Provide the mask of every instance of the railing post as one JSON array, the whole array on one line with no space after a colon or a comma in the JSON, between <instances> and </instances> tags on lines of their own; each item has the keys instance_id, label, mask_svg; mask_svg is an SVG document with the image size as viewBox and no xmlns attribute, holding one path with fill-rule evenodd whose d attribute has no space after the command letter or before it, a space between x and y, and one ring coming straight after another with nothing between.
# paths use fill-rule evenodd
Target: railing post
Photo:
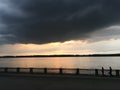
<instances>
[{"instance_id":1,"label":"railing post","mask_svg":"<svg viewBox=\"0 0 120 90\"><path fill-rule=\"evenodd\" d=\"M60 75L61 74L63 74L63 69L61 67L59 70Z\"/></svg>"},{"instance_id":2,"label":"railing post","mask_svg":"<svg viewBox=\"0 0 120 90\"><path fill-rule=\"evenodd\" d=\"M76 71L76 75L79 75L79 69L77 67Z\"/></svg>"},{"instance_id":3,"label":"railing post","mask_svg":"<svg viewBox=\"0 0 120 90\"><path fill-rule=\"evenodd\" d=\"M44 68L44 74L47 74L47 68Z\"/></svg>"},{"instance_id":4,"label":"railing post","mask_svg":"<svg viewBox=\"0 0 120 90\"><path fill-rule=\"evenodd\" d=\"M4 68L4 72L7 73L8 73L8 68Z\"/></svg>"},{"instance_id":5,"label":"railing post","mask_svg":"<svg viewBox=\"0 0 120 90\"><path fill-rule=\"evenodd\" d=\"M16 72L17 70L17 73L20 73L20 68L17 68Z\"/></svg>"},{"instance_id":6,"label":"railing post","mask_svg":"<svg viewBox=\"0 0 120 90\"><path fill-rule=\"evenodd\" d=\"M0 70L0 74L2 71ZM1 68L0 68L1 69Z\"/></svg>"},{"instance_id":7,"label":"railing post","mask_svg":"<svg viewBox=\"0 0 120 90\"><path fill-rule=\"evenodd\" d=\"M98 73L98 69L95 69L95 76L96 76L100 75Z\"/></svg>"},{"instance_id":8,"label":"railing post","mask_svg":"<svg viewBox=\"0 0 120 90\"><path fill-rule=\"evenodd\" d=\"M104 76L104 68L102 66L102 76Z\"/></svg>"},{"instance_id":9,"label":"railing post","mask_svg":"<svg viewBox=\"0 0 120 90\"><path fill-rule=\"evenodd\" d=\"M119 76L120 75L119 70L116 70L116 76Z\"/></svg>"},{"instance_id":10,"label":"railing post","mask_svg":"<svg viewBox=\"0 0 120 90\"><path fill-rule=\"evenodd\" d=\"M33 71L33 68L30 68L30 72L32 75Z\"/></svg>"},{"instance_id":11,"label":"railing post","mask_svg":"<svg viewBox=\"0 0 120 90\"><path fill-rule=\"evenodd\" d=\"M109 66L110 70L109 72L110 76L112 76L112 68L110 67Z\"/></svg>"}]
</instances>

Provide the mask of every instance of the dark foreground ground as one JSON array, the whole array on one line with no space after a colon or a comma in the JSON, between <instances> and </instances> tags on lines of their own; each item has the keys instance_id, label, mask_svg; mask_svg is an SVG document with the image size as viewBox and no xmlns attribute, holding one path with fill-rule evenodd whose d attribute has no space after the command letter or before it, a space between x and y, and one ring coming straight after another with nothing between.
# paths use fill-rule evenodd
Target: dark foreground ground
<instances>
[{"instance_id":1,"label":"dark foreground ground","mask_svg":"<svg viewBox=\"0 0 120 90\"><path fill-rule=\"evenodd\" d=\"M40 76L36 75L1 75L0 73L0 90L120 90L120 78L101 77L87 76L78 76L62 75L38 75Z\"/></svg>"}]
</instances>

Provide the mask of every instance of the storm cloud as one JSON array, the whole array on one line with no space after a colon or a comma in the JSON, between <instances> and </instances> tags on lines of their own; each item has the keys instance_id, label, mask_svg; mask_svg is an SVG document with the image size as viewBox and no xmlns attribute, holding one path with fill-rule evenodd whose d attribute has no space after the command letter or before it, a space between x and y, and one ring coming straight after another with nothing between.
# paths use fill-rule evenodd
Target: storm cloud
<instances>
[{"instance_id":1,"label":"storm cloud","mask_svg":"<svg viewBox=\"0 0 120 90\"><path fill-rule=\"evenodd\" d=\"M120 6L120 0L0 0L0 43L2 44L7 43L11 44L18 43L29 43L40 44L54 42L63 42L69 40L74 40L79 39L84 40L90 38L90 36L92 32L104 29L114 25L119 25L120 21L120 10L119 12Z\"/></svg>"}]
</instances>

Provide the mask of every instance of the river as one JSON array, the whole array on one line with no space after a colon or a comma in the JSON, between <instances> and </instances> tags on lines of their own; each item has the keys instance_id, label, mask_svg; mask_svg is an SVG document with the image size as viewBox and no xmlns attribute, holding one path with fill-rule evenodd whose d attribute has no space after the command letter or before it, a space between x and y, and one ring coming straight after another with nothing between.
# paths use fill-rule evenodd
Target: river
<instances>
[{"instance_id":1,"label":"river","mask_svg":"<svg viewBox=\"0 0 120 90\"><path fill-rule=\"evenodd\" d=\"M43 57L45 58L37 57L38 58L34 57L32 58L0 58L0 67L18 67L31 68L29 67L34 68L74 68L89 69L95 69L95 68L99 69L103 67L107 69L111 66L114 69L120 69L120 57Z\"/></svg>"}]
</instances>

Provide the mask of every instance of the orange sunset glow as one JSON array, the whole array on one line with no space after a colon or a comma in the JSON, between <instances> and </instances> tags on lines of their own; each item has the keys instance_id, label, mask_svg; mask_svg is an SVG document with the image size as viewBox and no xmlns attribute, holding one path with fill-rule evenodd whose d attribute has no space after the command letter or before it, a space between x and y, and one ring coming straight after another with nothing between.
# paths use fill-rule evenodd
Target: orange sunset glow
<instances>
[{"instance_id":1,"label":"orange sunset glow","mask_svg":"<svg viewBox=\"0 0 120 90\"><path fill-rule=\"evenodd\" d=\"M0 48L3 52L2 51L1 55L51 55L66 54L82 54L80 55L89 54L102 53L110 53L119 52L120 50L118 46L119 44L120 46L120 40L118 39L116 40L112 39L108 41L104 41L92 43L85 41L76 40L78 41L73 40L64 42L49 43L47 44L20 44L8 45L4 45L1 47ZM103 52L103 50L102 49L107 49ZM109 45L113 45L111 47L111 49Z\"/></svg>"}]
</instances>

